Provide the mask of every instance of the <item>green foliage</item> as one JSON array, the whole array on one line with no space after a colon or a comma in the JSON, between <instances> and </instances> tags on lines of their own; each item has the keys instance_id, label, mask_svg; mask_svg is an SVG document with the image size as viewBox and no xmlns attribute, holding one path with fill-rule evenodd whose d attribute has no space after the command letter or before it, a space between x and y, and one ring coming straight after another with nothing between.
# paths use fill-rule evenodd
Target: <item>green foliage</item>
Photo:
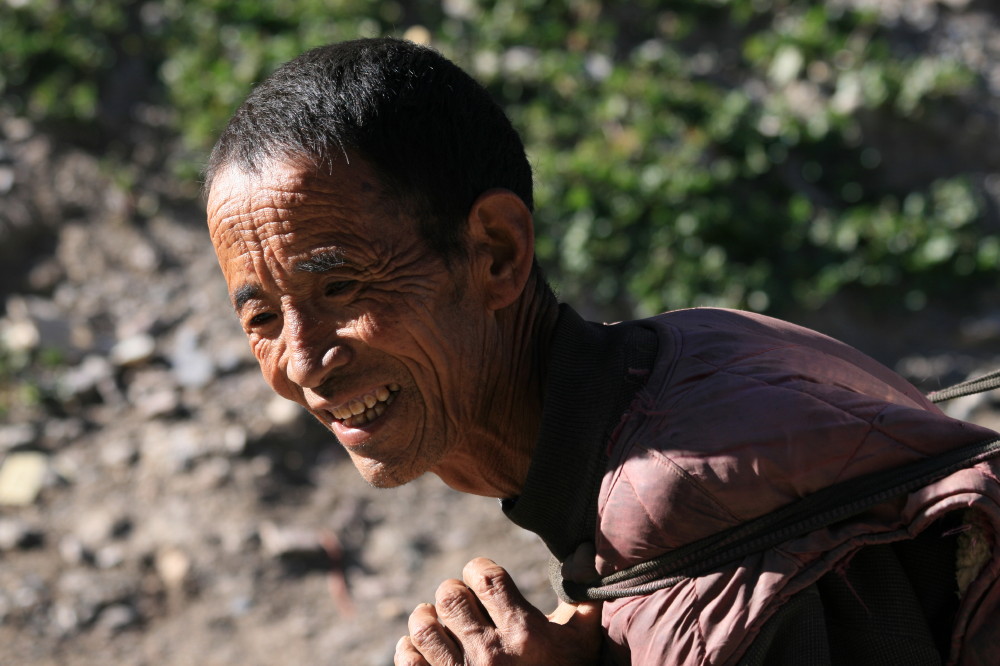
<instances>
[{"instance_id":1,"label":"green foliage","mask_svg":"<svg viewBox=\"0 0 1000 666\"><path fill-rule=\"evenodd\" d=\"M155 102L172 110L170 122L197 166L219 130L253 84L278 65L313 45L360 36L401 33L417 24L429 29L433 45L475 74L504 105L523 135L537 175L538 254L563 295L620 317L704 303L767 310L819 306L847 285L906 292L909 307L921 307L928 295L974 283L997 264L1000 238L983 230L981 204L972 182L963 175L892 187L886 173L910 166L888 163L867 135L863 118L920 130L922 121L942 105L978 94L978 79L959 63L931 55L896 53L875 13L832 8L815 0L704 0L621 2L610 0L417 0L377 3L354 0L300 0L267 4L252 0L164 0L124 3L107 0L24 0L0 4L0 90L13 110L36 117L92 122L99 110L103 87L124 54L140 52L156 76Z\"/></svg>"},{"instance_id":2,"label":"green foliage","mask_svg":"<svg viewBox=\"0 0 1000 666\"><path fill-rule=\"evenodd\" d=\"M25 2L10 2L0 5L0 40L4 45L0 57L0 92L5 93L5 102L17 112L41 119L57 119L92 120L96 115L100 74L112 66L115 59L115 43L123 40L125 32L125 15L116 3L87 0L29 0Z\"/></svg>"},{"instance_id":3,"label":"green foliage","mask_svg":"<svg viewBox=\"0 0 1000 666\"><path fill-rule=\"evenodd\" d=\"M278 66L310 48L330 42L364 36L373 36L391 31L390 22L399 17L401 9L393 3L385 3L373 13L371 3L360 0L304 0L294 3L264 3L253 0L203 0L195 4L184 0L163 0L161 20L164 58L160 71L185 139L192 148L205 150L252 86Z\"/></svg>"}]
</instances>

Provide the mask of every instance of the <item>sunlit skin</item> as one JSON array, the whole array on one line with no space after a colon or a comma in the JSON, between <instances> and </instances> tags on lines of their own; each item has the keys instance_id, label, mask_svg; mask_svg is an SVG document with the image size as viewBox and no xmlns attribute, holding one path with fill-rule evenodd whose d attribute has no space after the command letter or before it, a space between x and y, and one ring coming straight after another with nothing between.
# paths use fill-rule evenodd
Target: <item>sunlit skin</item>
<instances>
[{"instance_id":1,"label":"sunlit skin","mask_svg":"<svg viewBox=\"0 0 1000 666\"><path fill-rule=\"evenodd\" d=\"M238 317L266 380L277 393L304 406L337 437L366 481L378 487L398 486L431 470L457 490L496 497L516 496L524 482L540 419L543 351L555 316L554 304L546 301L529 268L533 246L530 214L516 196L501 189L484 194L469 213L467 256L446 262L422 239L415 220L382 194L377 178L361 159L335 165L328 174L290 163L270 162L259 175L249 175L234 167L222 170L212 182L207 208L211 237Z\"/></svg>"}]
</instances>

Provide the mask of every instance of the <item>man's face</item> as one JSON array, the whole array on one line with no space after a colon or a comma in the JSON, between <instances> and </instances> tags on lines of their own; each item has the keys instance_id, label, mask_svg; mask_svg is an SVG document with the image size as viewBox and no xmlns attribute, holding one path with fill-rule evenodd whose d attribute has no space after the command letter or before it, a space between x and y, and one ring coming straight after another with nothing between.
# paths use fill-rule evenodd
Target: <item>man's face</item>
<instances>
[{"instance_id":1,"label":"man's face","mask_svg":"<svg viewBox=\"0 0 1000 666\"><path fill-rule=\"evenodd\" d=\"M271 163L260 176L249 176L232 167L215 178L208 199L208 217L212 240L236 310L266 380L277 393L302 405L336 435L363 476L374 486L389 487L405 483L433 468L469 432L476 417L476 380L485 357L483 328L487 317L466 261L453 261L450 269L422 240L415 220L388 204L371 169L358 159L338 167L328 176L278 162Z\"/></svg>"}]
</instances>

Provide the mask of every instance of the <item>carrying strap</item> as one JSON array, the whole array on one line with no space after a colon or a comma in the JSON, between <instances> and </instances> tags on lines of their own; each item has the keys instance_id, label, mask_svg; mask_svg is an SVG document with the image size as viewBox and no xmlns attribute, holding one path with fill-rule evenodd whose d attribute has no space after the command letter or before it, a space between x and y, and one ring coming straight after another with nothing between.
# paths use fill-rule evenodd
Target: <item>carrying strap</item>
<instances>
[{"instance_id":1,"label":"carrying strap","mask_svg":"<svg viewBox=\"0 0 1000 666\"><path fill-rule=\"evenodd\" d=\"M643 595L675 585L682 580L704 574L721 566L778 545L788 540L855 516L880 503L917 489L959 470L1000 455L1000 438L948 451L926 459L841 482L820 490L768 514L590 582L582 583L563 579L559 562L555 559L550 566L550 580L557 594L565 601L596 601ZM926 395L934 403L1000 388L1000 369Z\"/></svg>"},{"instance_id":2,"label":"carrying strap","mask_svg":"<svg viewBox=\"0 0 1000 666\"><path fill-rule=\"evenodd\" d=\"M931 402L938 403L952 399L1000 388L1000 369L991 372L981 377L967 380L941 390L928 393L927 397Z\"/></svg>"},{"instance_id":3,"label":"carrying strap","mask_svg":"<svg viewBox=\"0 0 1000 666\"><path fill-rule=\"evenodd\" d=\"M865 475L829 486L768 514L588 583L579 583L563 579L557 567L550 571L553 585L560 596L569 601L596 601L643 595L672 586L685 579L705 574L721 566L854 516L878 504L915 490L959 470L1000 455L1000 438L952 450L898 467Z\"/></svg>"}]
</instances>

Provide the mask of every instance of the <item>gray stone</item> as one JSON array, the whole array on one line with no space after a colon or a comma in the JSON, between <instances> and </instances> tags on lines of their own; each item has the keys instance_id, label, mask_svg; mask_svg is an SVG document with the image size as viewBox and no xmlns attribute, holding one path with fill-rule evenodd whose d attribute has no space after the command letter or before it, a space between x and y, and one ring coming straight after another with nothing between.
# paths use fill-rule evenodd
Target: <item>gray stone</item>
<instances>
[{"instance_id":1,"label":"gray stone","mask_svg":"<svg viewBox=\"0 0 1000 666\"><path fill-rule=\"evenodd\" d=\"M101 611L96 624L98 629L107 632L114 634L118 633L139 623L141 617L134 607L129 604L122 603L118 603L107 607Z\"/></svg>"},{"instance_id":2,"label":"gray stone","mask_svg":"<svg viewBox=\"0 0 1000 666\"><path fill-rule=\"evenodd\" d=\"M106 466L112 468L126 468L132 465L138 459L138 452L136 444L130 437L124 436L117 436L110 439L102 444L100 451L100 460Z\"/></svg>"},{"instance_id":3,"label":"gray stone","mask_svg":"<svg viewBox=\"0 0 1000 666\"><path fill-rule=\"evenodd\" d=\"M120 341L112 348L109 355L110 359L116 366L125 367L140 365L149 361L154 355L156 351L156 340L148 334L137 334Z\"/></svg>"},{"instance_id":4,"label":"gray stone","mask_svg":"<svg viewBox=\"0 0 1000 666\"><path fill-rule=\"evenodd\" d=\"M0 552L14 550L38 545L41 541L43 536L41 531L24 520L14 517L0 517Z\"/></svg>"},{"instance_id":5,"label":"gray stone","mask_svg":"<svg viewBox=\"0 0 1000 666\"><path fill-rule=\"evenodd\" d=\"M284 557L323 552L316 530L301 527L289 526L280 526L273 522L268 521L261 524L259 531L263 552L272 557Z\"/></svg>"},{"instance_id":6,"label":"gray stone","mask_svg":"<svg viewBox=\"0 0 1000 666\"><path fill-rule=\"evenodd\" d=\"M0 453L18 447L24 446L32 443L36 440L37 434L37 429L33 424L25 423L20 424L0 425Z\"/></svg>"},{"instance_id":7,"label":"gray stone","mask_svg":"<svg viewBox=\"0 0 1000 666\"><path fill-rule=\"evenodd\" d=\"M46 445L54 448L58 448L76 442L83 436L85 429L85 425L81 418L69 418L63 419L53 418L46 421L43 426L43 439Z\"/></svg>"},{"instance_id":8,"label":"gray stone","mask_svg":"<svg viewBox=\"0 0 1000 666\"><path fill-rule=\"evenodd\" d=\"M75 535L87 549L95 551L103 547L112 541L129 533L132 528L132 522L124 512L124 508L114 508L95 506L81 514L74 531Z\"/></svg>"},{"instance_id":9,"label":"gray stone","mask_svg":"<svg viewBox=\"0 0 1000 666\"><path fill-rule=\"evenodd\" d=\"M75 347L72 341L72 326L65 313L49 300L33 297L11 296L7 302L7 327L18 337L14 342L20 346L22 350L52 349L67 353L72 351ZM5 345L12 349L11 342L5 333Z\"/></svg>"},{"instance_id":10,"label":"gray stone","mask_svg":"<svg viewBox=\"0 0 1000 666\"><path fill-rule=\"evenodd\" d=\"M88 355L76 366L63 373L59 381L60 392L64 398L69 399L76 398L93 391L98 393L103 399L107 399L108 395L114 396L118 394L118 389L114 386L113 369L109 361L105 357L97 355Z\"/></svg>"},{"instance_id":11,"label":"gray stone","mask_svg":"<svg viewBox=\"0 0 1000 666\"><path fill-rule=\"evenodd\" d=\"M113 543L100 547L94 554L94 562L97 567L101 569L111 569L120 566L125 562L126 556L126 551L123 545L119 543Z\"/></svg>"},{"instance_id":12,"label":"gray stone","mask_svg":"<svg viewBox=\"0 0 1000 666\"><path fill-rule=\"evenodd\" d=\"M200 345L198 332L194 329L189 327L183 327L177 334L170 357L171 367L177 382L182 386L195 388L204 386L214 377L215 371L214 364L211 357L204 348Z\"/></svg>"},{"instance_id":13,"label":"gray stone","mask_svg":"<svg viewBox=\"0 0 1000 666\"><path fill-rule=\"evenodd\" d=\"M173 374L165 370L148 368L137 372L127 388L126 392L128 403L145 416L151 418L169 415L177 410L180 404L176 383Z\"/></svg>"},{"instance_id":14,"label":"gray stone","mask_svg":"<svg viewBox=\"0 0 1000 666\"><path fill-rule=\"evenodd\" d=\"M86 560L88 556L88 552L81 540L74 535L65 535L59 540L58 547L59 556L64 563L71 566L77 566L83 564Z\"/></svg>"},{"instance_id":15,"label":"gray stone","mask_svg":"<svg viewBox=\"0 0 1000 666\"><path fill-rule=\"evenodd\" d=\"M53 625L61 635L69 635L75 633L81 628L82 624L81 619L77 611L72 604L61 602L57 602L53 606L50 612L50 617Z\"/></svg>"},{"instance_id":16,"label":"gray stone","mask_svg":"<svg viewBox=\"0 0 1000 666\"><path fill-rule=\"evenodd\" d=\"M242 450L245 439L238 436L238 428L231 434L230 428L224 428L215 423L199 424L189 421L176 422L153 421L145 425L141 435L140 452L140 465L150 473L159 476L190 471L203 459L215 455L226 457L232 456L235 450Z\"/></svg>"},{"instance_id":17,"label":"gray stone","mask_svg":"<svg viewBox=\"0 0 1000 666\"><path fill-rule=\"evenodd\" d=\"M232 468L232 464L228 459L220 457L211 457L200 462L194 471L194 475L195 487L201 490L220 488L225 485L231 476Z\"/></svg>"}]
</instances>

